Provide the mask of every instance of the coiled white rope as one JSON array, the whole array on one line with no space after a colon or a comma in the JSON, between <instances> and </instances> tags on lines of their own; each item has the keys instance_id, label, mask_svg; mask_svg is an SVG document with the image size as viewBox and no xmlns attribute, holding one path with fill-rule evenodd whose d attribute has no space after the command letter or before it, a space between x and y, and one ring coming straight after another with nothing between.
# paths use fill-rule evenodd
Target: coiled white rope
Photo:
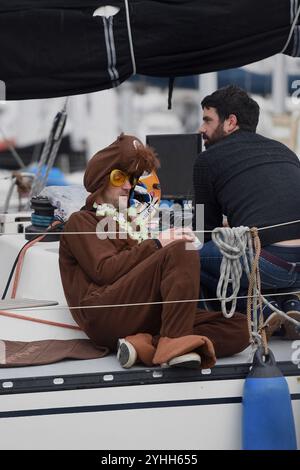
<instances>
[{"instance_id":1,"label":"coiled white rope","mask_svg":"<svg viewBox=\"0 0 300 470\"><path fill-rule=\"evenodd\" d=\"M250 282L250 275L254 276L253 296L247 296L248 300L252 300L252 325L251 332L254 342L261 342L261 332L277 314L299 328L300 322L289 316L269 302L261 293L259 271L259 267L257 273L251 272L254 265L254 257L253 242L250 228L241 226L232 228L227 227L214 229L212 233L212 239L220 251L223 256L220 268L220 276L217 289L217 296L221 304L223 316L230 319L235 313L237 300L237 295L240 289L240 281L244 269ZM266 321L263 321L262 312L262 308L258 309L259 303L261 308L262 303L268 306L274 313L270 315ZM226 295L230 283L232 290L232 295ZM232 302L231 308L228 314L226 304ZM241 257L243 261L243 267L241 261ZM250 262L251 268L249 267Z\"/></svg>"},{"instance_id":2,"label":"coiled white rope","mask_svg":"<svg viewBox=\"0 0 300 470\"><path fill-rule=\"evenodd\" d=\"M232 228L227 227L221 228L216 228L212 233L212 239L223 256L220 268L220 276L217 288L217 296L220 300L223 314L226 318L231 318L234 314L236 310L237 296L240 289L240 281L243 271L243 267L241 263L241 257L243 260L244 268L248 277L250 276L250 271L246 251L248 249L250 261L251 265L253 262L253 257L252 240L250 230L248 227L241 226ZM232 294L228 296L227 292L228 290L229 284L231 284L232 290ZM232 302L229 314L227 311L227 303Z\"/></svg>"}]
</instances>

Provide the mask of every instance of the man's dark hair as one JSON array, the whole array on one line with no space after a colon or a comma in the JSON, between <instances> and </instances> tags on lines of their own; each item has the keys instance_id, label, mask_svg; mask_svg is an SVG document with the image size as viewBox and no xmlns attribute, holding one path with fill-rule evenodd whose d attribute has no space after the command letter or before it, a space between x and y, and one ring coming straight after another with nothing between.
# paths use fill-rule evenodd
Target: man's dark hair
<instances>
[{"instance_id":1,"label":"man's dark hair","mask_svg":"<svg viewBox=\"0 0 300 470\"><path fill-rule=\"evenodd\" d=\"M240 129L248 131L255 132L259 118L259 104L251 98L249 96L244 90L231 84L230 86L224 87L205 97L201 103L202 108L215 108L222 123L231 115L229 114L234 114L237 118L237 122Z\"/></svg>"}]
</instances>

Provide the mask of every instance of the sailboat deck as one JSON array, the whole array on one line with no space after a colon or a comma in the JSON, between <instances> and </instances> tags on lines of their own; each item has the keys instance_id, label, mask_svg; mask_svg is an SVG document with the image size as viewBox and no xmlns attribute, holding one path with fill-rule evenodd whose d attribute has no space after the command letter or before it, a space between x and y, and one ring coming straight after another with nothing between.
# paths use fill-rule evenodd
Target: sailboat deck
<instances>
[{"instance_id":1,"label":"sailboat deck","mask_svg":"<svg viewBox=\"0 0 300 470\"><path fill-rule=\"evenodd\" d=\"M174 368L147 368L139 366L135 366L128 370L122 370L114 354L103 358L91 360L66 360L58 363L40 366L5 368L0 368L0 394L20 393L46 391L50 391L132 385L167 383L208 381L215 380L227 380L242 379L246 377L251 363L251 349L247 347L245 351L232 357L219 359L215 367L207 370L197 370ZM275 339L270 342L270 347L275 356L278 365L285 376L299 376L300 360L299 343Z\"/></svg>"}]
</instances>

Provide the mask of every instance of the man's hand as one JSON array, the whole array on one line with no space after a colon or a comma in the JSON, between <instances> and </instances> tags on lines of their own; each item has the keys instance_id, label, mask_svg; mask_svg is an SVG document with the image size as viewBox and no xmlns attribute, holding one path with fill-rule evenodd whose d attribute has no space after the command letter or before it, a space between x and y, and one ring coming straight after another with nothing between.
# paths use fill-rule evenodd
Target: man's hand
<instances>
[{"instance_id":1,"label":"man's hand","mask_svg":"<svg viewBox=\"0 0 300 470\"><path fill-rule=\"evenodd\" d=\"M175 228L169 229L164 231L159 234L158 239L163 247L164 247L175 241L180 241L193 242L197 239L196 238L191 228L188 227L184 228Z\"/></svg>"}]
</instances>

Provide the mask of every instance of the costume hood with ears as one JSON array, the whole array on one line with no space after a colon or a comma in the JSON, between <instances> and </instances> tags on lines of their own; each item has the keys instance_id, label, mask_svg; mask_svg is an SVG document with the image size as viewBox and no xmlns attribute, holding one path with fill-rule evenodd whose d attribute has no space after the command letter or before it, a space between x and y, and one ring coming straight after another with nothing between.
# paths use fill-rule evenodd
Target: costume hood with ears
<instances>
[{"instance_id":1,"label":"costume hood with ears","mask_svg":"<svg viewBox=\"0 0 300 470\"><path fill-rule=\"evenodd\" d=\"M134 136L126 135L122 133L112 144L96 153L89 161L84 176L84 185L87 191L92 193L86 200L86 209L91 210L95 201L108 185L110 172L114 169L118 169L136 177L140 177L145 171L150 172L159 168L159 162L155 153L149 146L145 146L139 139Z\"/></svg>"}]
</instances>

